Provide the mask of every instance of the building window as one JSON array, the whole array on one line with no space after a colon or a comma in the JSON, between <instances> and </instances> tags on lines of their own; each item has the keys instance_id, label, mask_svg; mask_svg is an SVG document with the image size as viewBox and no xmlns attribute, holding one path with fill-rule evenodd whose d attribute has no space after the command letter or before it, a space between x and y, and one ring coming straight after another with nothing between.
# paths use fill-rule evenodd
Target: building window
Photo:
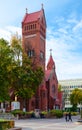
<instances>
[{"instance_id":1,"label":"building window","mask_svg":"<svg viewBox=\"0 0 82 130\"><path fill-rule=\"evenodd\" d=\"M40 52L40 58L43 59L44 57L44 56L43 52Z\"/></svg>"},{"instance_id":2,"label":"building window","mask_svg":"<svg viewBox=\"0 0 82 130\"><path fill-rule=\"evenodd\" d=\"M28 27L27 25L27 29L28 31Z\"/></svg>"},{"instance_id":3,"label":"building window","mask_svg":"<svg viewBox=\"0 0 82 130\"><path fill-rule=\"evenodd\" d=\"M30 29L30 24L29 26L29 31Z\"/></svg>"},{"instance_id":4,"label":"building window","mask_svg":"<svg viewBox=\"0 0 82 130\"><path fill-rule=\"evenodd\" d=\"M55 85L52 85L52 93L55 93Z\"/></svg>"},{"instance_id":5,"label":"building window","mask_svg":"<svg viewBox=\"0 0 82 130\"><path fill-rule=\"evenodd\" d=\"M36 23L34 26L35 30L36 28Z\"/></svg>"},{"instance_id":6,"label":"building window","mask_svg":"<svg viewBox=\"0 0 82 130\"><path fill-rule=\"evenodd\" d=\"M32 30L32 26L31 24L31 28Z\"/></svg>"},{"instance_id":7,"label":"building window","mask_svg":"<svg viewBox=\"0 0 82 130\"><path fill-rule=\"evenodd\" d=\"M25 32L27 28L26 27L25 25Z\"/></svg>"},{"instance_id":8,"label":"building window","mask_svg":"<svg viewBox=\"0 0 82 130\"><path fill-rule=\"evenodd\" d=\"M34 55L34 50L28 50L28 57L33 57Z\"/></svg>"}]
</instances>

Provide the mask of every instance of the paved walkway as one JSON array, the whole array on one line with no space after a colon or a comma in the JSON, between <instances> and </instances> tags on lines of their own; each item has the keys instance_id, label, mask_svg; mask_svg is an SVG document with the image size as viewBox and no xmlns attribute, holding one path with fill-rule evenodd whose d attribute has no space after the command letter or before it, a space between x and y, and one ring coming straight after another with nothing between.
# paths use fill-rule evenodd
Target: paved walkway
<instances>
[{"instance_id":1,"label":"paved walkway","mask_svg":"<svg viewBox=\"0 0 82 130\"><path fill-rule=\"evenodd\" d=\"M19 120L15 120L15 126L17 127L21 127L22 129L23 130L82 130L82 124L78 123L77 121L79 117L73 117L73 121L71 122L72 121L66 122L64 118L60 119L31 119Z\"/></svg>"}]
</instances>

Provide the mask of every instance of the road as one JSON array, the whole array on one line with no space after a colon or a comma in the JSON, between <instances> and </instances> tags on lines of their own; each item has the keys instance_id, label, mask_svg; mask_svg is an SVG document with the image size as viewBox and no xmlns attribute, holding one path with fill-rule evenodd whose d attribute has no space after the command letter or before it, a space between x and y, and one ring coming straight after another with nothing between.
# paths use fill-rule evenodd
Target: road
<instances>
[{"instance_id":1,"label":"road","mask_svg":"<svg viewBox=\"0 0 82 130\"><path fill-rule=\"evenodd\" d=\"M23 130L82 130L82 124L78 123L77 121L79 117L77 116L72 117L73 121L71 122L72 121L66 122L64 118L58 119L29 119L19 120L15 120L15 126L17 127L21 127L22 129Z\"/></svg>"}]
</instances>

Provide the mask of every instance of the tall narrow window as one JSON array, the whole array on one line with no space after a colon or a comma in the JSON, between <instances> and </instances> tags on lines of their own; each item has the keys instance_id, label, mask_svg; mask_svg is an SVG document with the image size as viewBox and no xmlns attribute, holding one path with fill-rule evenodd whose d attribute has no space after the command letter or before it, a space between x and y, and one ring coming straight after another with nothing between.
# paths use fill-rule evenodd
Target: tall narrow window
<instances>
[{"instance_id":1,"label":"tall narrow window","mask_svg":"<svg viewBox=\"0 0 82 130\"><path fill-rule=\"evenodd\" d=\"M55 85L52 85L52 93L55 93Z\"/></svg>"},{"instance_id":2,"label":"tall narrow window","mask_svg":"<svg viewBox=\"0 0 82 130\"><path fill-rule=\"evenodd\" d=\"M28 50L28 55L29 57L33 57L34 55L34 50Z\"/></svg>"},{"instance_id":3,"label":"tall narrow window","mask_svg":"<svg viewBox=\"0 0 82 130\"><path fill-rule=\"evenodd\" d=\"M43 52L40 52L40 58L43 59L44 57L44 56Z\"/></svg>"}]
</instances>

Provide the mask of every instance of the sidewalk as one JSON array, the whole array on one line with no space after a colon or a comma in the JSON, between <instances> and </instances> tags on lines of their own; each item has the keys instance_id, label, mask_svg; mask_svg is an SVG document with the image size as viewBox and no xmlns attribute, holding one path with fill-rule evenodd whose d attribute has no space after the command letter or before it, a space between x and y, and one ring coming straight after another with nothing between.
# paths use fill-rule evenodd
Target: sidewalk
<instances>
[{"instance_id":1,"label":"sidewalk","mask_svg":"<svg viewBox=\"0 0 82 130\"><path fill-rule=\"evenodd\" d=\"M72 128L68 130L82 130L82 125L77 126L76 128Z\"/></svg>"},{"instance_id":2,"label":"sidewalk","mask_svg":"<svg viewBox=\"0 0 82 130\"><path fill-rule=\"evenodd\" d=\"M58 119L31 119L19 120L15 120L15 126L17 127L21 127L22 129L23 130L82 130L82 126L80 122L79 124L77 121L79 117L78 116L76 117L72 117L73 121L74 122L68 121L70 122L66 122L64 118Z\"/></svg>"}]
</instances>

